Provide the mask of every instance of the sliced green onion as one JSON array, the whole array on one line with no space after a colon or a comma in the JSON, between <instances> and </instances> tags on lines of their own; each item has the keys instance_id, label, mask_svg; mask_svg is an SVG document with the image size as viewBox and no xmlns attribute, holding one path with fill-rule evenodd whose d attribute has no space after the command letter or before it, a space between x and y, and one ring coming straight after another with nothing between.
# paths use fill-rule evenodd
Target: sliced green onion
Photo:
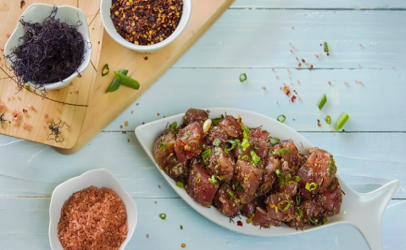
<instances>
[{"instance_id":1,"label":"sliced green onion","mask_svg":"<svg viewBox=\"0 0 406 250\"><path fill-rule=\"evenodd\" d=\"M208 181L212 183L213 185L218 181L215 179L215 175L212 175L211 178L208 178Z\"/></svg>"},{"instance_id":2,"label":"sliced green onion","mask_svg":"<svg viewBox=\"0 0 406 250\"><path fill-rule=\"evenodd\" d=\"M325 40L324 45L324 50L327 54L329 51L329 50L327 42Z\"/></svg>"},{"instance_id":3,"label":"sliced green onion","mask_svg":"<svg viewBox=\"0 0 406 250\"><path fill-rule=\"evenodd\" d=\"M109 72L109 68L108 64L106 64L103 66L102 73L102 77L106 76Z\"/></svg>"},{"instance_id":4,"label":"sliced green onion","mask_svg":"<svg viewBox=\"0 0 406 250\"><path fill-rule=\"evenodd\" d=\"M235 189L242 191L240 192L245 192L244 188L239 181L236 180L234 184L235 185Z\"/></svg>"},{"instance_id":5,"label":"sliced green onion","mask_svg":"<svg viewBox=\"0 0 406 250\"><path fill-rule=\"evenodd\" d=\"M312 224L317 225L318 219L316 218L313 219L309 218L308 219Z\"/></svg>"},{"instance_id":6,"label":"sliced green onion","mask_svg":"<svg viewBox=\"0 0 406 250\"><path fill-rule=\"evenodd\" d=\"M271 148L269 152L269 154L273 155L274 153L273 149Z\"/></svg>"},{"instance_id":7,"label":"sliced green onion","mask_svg":"<svg viewBox=\"0 0 406 250\"><path fill-rule=\"evenodd\" d=\"M319 110L321 110L323 108L327 101L327 97L325 93L318 105Z\"/></svg>"},{"instance_id":8,"label":"sliced green onion","mask_svg":"<svg viewBox=\"0 0 406 250\"><path fill-rule=\"evenodd\" d=\"M227 153L232 150L237 146L237 142L233 140L228 140L226 141L225 142L225 147L224 151ZM231 144L231 147L227 147L227 143Z\"/></svg>"},{"instance_id":9,"label":"sliced green onion","mask_svg":"<svg viewBox=\"0 0 406 250\"><path fill-rule=\"evenodd\" d=\"M291 185L294 183L293 179L292 181L291 179L288 183Z\"/></svg>"},{"instance_id":10,"label":"sliced green onion","mask_svg":"<svg viewBox=\"0 0 406 250\"><path fill-rule=\"evenodd\" d=\"M253 165L254 166L256 165L261 161L259 156L253 151L251 151L250 154L252 159Z\"/></svg>"},{"instance_id":11,"label":"sliced green onion","mask_svg":"<svg viewBox=\"0 0 406 250\"><path fill-rule=\"evenodd\" d=\"M292 153L290 149L287 148L283 148L279 150L278 154L281 156L285 155L286 154L291 154Z\"/></svg>"},{"instance_id":12,"label":"sliced green onion","mask_svg":"<svg viewBox=\"0 0 406 250\"><path fill-rule=\"evenodd\" d=\"M300 182L301 178L298 176L295 177L296 182Z\"/></svg>"},{"instance_id":13,"label":"sliced green onion","mask_svg":"<svg viewBox=\"0 0 406 250\"><path fill-rule=\"evenodd\" d=\"M161 141L160 142L158 146L158 150L159 149L163 152L165 152L166 148L166 143L165 143Z\"/></svg>"},{"instance_id":14,"label":"sliced green onion","mask_svg":"<svg viewBox=\"0 0 406 250\"><path fill-rule=\"evenodd\" d=\"M278 177L281 173L280 169L276 169L275 172L275 173Z\"/></svg>"},{"instance_id":15,"label":"sliced green onion","mask_svg":"<svg viewBox=\"0 0 406 250\"><path fill-rule=\"evenodd\" d=\"M191 131L189 130L186 135L185 138L186 141L190 136L191 134Z\"/></svg>"},{"instance_id":16,"label":"sliced green onion","mask_svg":"<svg viewBox=\"0 0 406 250\"><path fill-rule=\"evenodd\" d=\"M296 204L298 207L301 203L301 196L297 196L296 199Z\"/></svg>"},{"instance_id":17,"label":"sliced green onion","mask_svg":"<svg viewBox=\"0 0 406 250\"><path fill-rule=\"evenodd\" d=\"M181 182L179 181L175 184L179 187L182 188L184 184Z\"/></svg>"},{"instance_id":18,"label":"sliced green onion","mask_svg":"<svg viewBox=\"0 0 406 250\"><path fill-rule=\"evenodd\" d=\"M245 151L250 145L248 140L244 138L241 144L242 147Z\"/></svg>"},{"instance_id":19,"label":"sliced green onion","mask_svg":"<svg viewBox=\"0 0 406 250\"><path fill-rule=\"evenodd\" d=\"M314 182L310 182L312 183L306 183L305 188L306 190L311 191L315 190L317 188L317 184Z\"/></svg>"},{"instance_id":20,"label":"sliced green onion","mask_svg":"<svg viewBox=\"0 0 406 250\"><path fill-rule=\"evenodd\" d=\"M248 129L243 125L241 125L241 127L243 131L243 137L248 140L249 139L249 135L250 133L249 129Z\"/></svg>"},{"instance_id":21,"label":"sliced green onion","mask_svg":"<svg viewBox=\"0 0 406 250\"><path fill-rule=\"evenodd\" d=\"M286 176L286 179L290 179L291 178L291 174L289 172Z\"/></svg>"},{"instance_id":22,"label":"sliced green onion","mask_svg":"<svg viewBox=\"0 0 406 250\"><path fill-rule=\"evenodd\" d=\"M183 226L181 225L180 224L180 229L183 230Z\"/></svg>"},{"instance_id":23,"label":"sliced green onion","mask_svg":"<svg viewBox=\"0 0 406 250\"><path fill-rule=\"evenodd\" d=\"M324 217L323 220L322 224L324 225L325 224L328 222L328 218L326 217Z\"/></svg>"},{"instance_id":24,"label":"sliced green onion","mask_svg":"<svg viewBox=\"0 0 406 250\"><path fill-rule=\"evenodd\" d=\"M106 89L106 93L111 92L113 92L117 90L121 85L121 84L117 77L116 76L110 84L107 90ZM122 69L118 71L120 72L118 73L124 74L122 75L126 75L128 74L128 70L126 69Z\"/></svg>"},{"instance_id":25,"label":"sliced green onion","mask_svg":"<svg viewBox=\"0 0 406 250\"><path fill-rule=\"evenodd\" d=\"M212 120L212 124L214 125L218 125L222 120L222 118L215 118L213 119Z\"/></svg>"},{"instance_id":26,"label":"sliced green onion","mask_svg":"<svg viewBox=\"0 0 406 250\"><path fill-rule=\"evenodd\" d=\"M206 162L207 157L212 154L212 150L210 149L206 149L208 150L203 151L201 155L203 161Z\"/></svg>"},{"instance_id":27,"label":"sliced green onion","mask_svg":"<svg viewBox=\"0 0 406 250\"><path fill-rule=\"evenodd\" d=\"M244 155L244 156L240 158L243 160L249 160L249 159L248 155Z\"/></svg>"},{"instance_id":28,"label":"sliced green onion","mask_svg":"<svg viewBox=\"0 0 406 250\"><path fill-rule=\"evenodd\" d=\"M296 207L296 211L301 218L303 218L303 211L298 207Z\"/></svg>"},{"instance_id":29,"label":"sliced green onion","mask_svg":"<svg viewBox=\"0 0 406 250\"><path fill-rule=\"evenodd\" d=\"M331 124L331 117L330 116L326 116L325 119L326 123Z\"/></svg>"},{"instance_id":30,"label":"sliced green onion","mask_svg":"<svg viewBox=\"0 0 406 250\"><path fill-rule=\"evenodd\" d=\"M281 173L280 169L277 169L275 172L278 178L279 184L279 185L282 189L284 187L286 182L285 175L286 174Z\"/></svg>"},{"instance_id":31,"label":"sliced green onion","mask_svg":"<svg viewBox=\"0 0 406 250\"><path fill-rule=\"evenodd\" d=\"M286 121L286 116L282 114L283 115L278 116L277 119L279 122L284 123L285 119Z\"/></svg>"},{"instance_id":32,"label":"sliced green onion","mask_svg":"<svg viewBox=\"0 0 406 250\"><path fill-rule=\"evenodd\" d=\"M137 90L141 87L140 86L139 82L125 75L115 71L114 73L119 82L123 84L128 86Z\"/></svg>"},{"instance_id":33,"label":"sliced green onion","mask_svg":"<svg viewBox=\"0 0 406 250\"><path fill-rule=\"evenodd\" d=\"M336 125L336 130L341 130L341 129L345 124L348 120L349 119L349 115L348 114L344 112L337 122Z\"/></svg>"},{"instance_id":34,"label":"sliced green onion","mask_svg":"<svg viewBox=\"0 0 406 250\"><path fill-rule=\"evenodd\" d=\"M269 135L268 140L271 145L272 146L276 146L274 145L280 144L280 139L278 137L274 137L270 136ZM275 143L272 143L272 140L275 140Z\"/></svg>"},{"instance_id":35,"label":"sliced green onion","mask_svg":"<svg viewBox=\"0 0 406 250\"><path fill-rule=\"evenodd\" d=\"M24 88L29 89L30 89L30 85L26 83L24 86Z\"/></svg>"},{"instance_id":36,"label":"sliced green onion","mask_svg":"<svg viewBox=\"0 0 406 250\"><path fill-rule=\"evenodd\" d=\"M335 169L333 156L331 156L330 159L329 167L328 171L329 177L330 179L332 175L333 174Z\"/></svg>"},{"instance_id":37,"label":"sliced green onion","mask_svg":"<svg viewBox=\"0 0 406 250\"><path fill-rule=\"evenodd\" d=\"M196 179L196 183L200 183L201 181L201 177L199 175Z\"/></svg>"},{"instance_id":38,"label":"sliced green onion","mask_svg":"<svg viewBox=\"0 0 406 250\"><path fill-rule=\"evenodd\" d=\"M166 214L164 213L162 213L158 216L163 220L167 219L166 218Z\"/></svg>"},{"instance_id":39,"label":"sliced green onion","mask_svg":"<svg viewBox=\"0 0 406 250\"><path fill-rule=\"evenodd\" d=\"M243 72L240 76L240 82L245 82L247 79L247 75L244 73Z\"/></svg>"},{"instance_id":40,"label":"sliced green onion","mask_svg":"<svg viewBox=\"0 0 406 250\"><path fill-rule=\"evenodd\" d=\"M291 203L287 200L286 200L279 202L277 205L278 209L282 211L285 211L290 207ZM286 205L282 210L281 206L284 204L286 204Z\"/></svg>"},{"instance_id":41,"label":"sliced green onion","mask_svg":"<svg viewBox=\"0 0 406 250\"><path fill-rule=\"evenodd\" d=\"M173 129L171 130L176 130L177 126L177 122L176 121L172 123L169 125L169 128Z\"/></svg>"},{"instance_id":42,"label":"sliced green onion","mask_svg":"<svg viewBox=\"0 0 406 250\"><path fill-rule=\"evenodd\" d=\"M255 216L254 212L252 215L251 213L251 218L254 218Z\"/></svg>"},{"instance_id":43,"label":"sliced green onion","mask_svg":"<svg viewBox=\"0 0 406 250\"><path fill-rule=\"evenodd\" d=\"M228 188L226 191L229 195L229 196L233 198L233 200L236 200L236 196L232 193L232 190L231 192Z\"/></svg>"},{"instance_id":44,"label":"sliced green onion","mask_svg":"<svg viewBox=\"0 0 406 250\"><path fill-rule=\"evenodd\" d=\"M216 138L215 140L214 138L213 145L214 145L218 147L221 145L221 141L220 140Z\"/></svg>"}]
</instances>

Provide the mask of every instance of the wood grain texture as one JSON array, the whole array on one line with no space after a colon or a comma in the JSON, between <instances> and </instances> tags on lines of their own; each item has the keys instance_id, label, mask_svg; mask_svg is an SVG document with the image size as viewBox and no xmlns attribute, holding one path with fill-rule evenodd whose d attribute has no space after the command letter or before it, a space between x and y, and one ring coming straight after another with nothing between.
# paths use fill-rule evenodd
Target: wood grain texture
<instances>
[{"instance_id":1,"label":"wood grain texture","mask_svg":"<svg viewBox=\"0 0 406 250\"><path fill-rule=\"evenodd\" d=\"M219 17L230 5L235 0L220 0L198 1L196 0L192 2L192 13L188 24L185 29L174 42L159 51L147 55L127 49L118 44L108 35L104 35L103 40L103 45L100 58L100 62L97 67L100 72L104 64L108 63L110 68L115 70L126 68L130 72L128 76L137 79L141 85L140 89L137 91L124 87L113 93L106 94L105 91L113 79L113 73L107 77L103 77L98 73L93 85L90 96L89 108L85 118L79 141L74 149L58 149L60 153L69 154L74 153L78 151L130 105L138 98L168 70L203 34ZM144 60L146 55L149 60Z\"/></svg>"},{"instance_id":2,"label":"wood grain texture","mask_svg":"<svg viewBox=\"0 0 406 250\"><path fill-rule=\"evenodd\" d=\"M77 78L69 85L63 89L47 91L45 100L40 91L36 91L37 95L33 93L33 87L31 90L23 89L17 93L16 87L16 83L12 80L5 78L7 76L2 70L0 76L0 101L6 105L8 110L3 114L6 120L13 120L12 111L16 110L20 112L22 116L22 120L20 125L15 125L5 122L0 129L0 133L11 136L24 139L64 148L72 148L76 143L80 134L86 109L91 83L94 79L96 72L90 65L82 74L82 78ZM20 9L20 1L15 1L11 3L7 1L0 1L0 4L5 8L0 10L0 14L4 14L5 18L5 22L1 22L0 29L7 34L12 33L21 14L33 3L42 3L60 5L77 5L77 0L49 0L45 1L27 1L24 7ZM89 17L88 24L92 19L93 21L89 27L92 44L94 44L92 56L92 61L97 64L98 58L98 42L103 30L101 24L101 20L100 16L96 15L100 1L87 1L86 4L82 4L81 8ZM66 124L61 131L58 141L54 139L54 136L49 136L51 132L48 127L53 119L55 123L61 122ZM13 72L7 69L4 60L0 63L2 68L6 70L8 75L13 76ZM3 47L7 39L7 36L2 35L0 38L0 43ZM33 129L24 129L24 123L31 125ZM23 109L28 110L28 116L23 115ZM32 105L36 111L30 109L27 105ZM67 106L63 103L72 104Z\"/></svg>"},{"instance_id":3,"label":"wood grain texture","mask_svg":"<svg viewBox=\"0 0 406 250\"><path fill-rule=\"evenodd\" d=\"M0 137L0 166L5 166L0 169L0 197L17 196L36 196L49 197L56 186L65 181L92 169L101 168L106 168L118 178L127 192L134 198L145 198L149 197L166 198L173 198L178 196L167 183L140 145L133 132L120 133L114 132L103 132L97 136L77 154L64 156L59 154L48 146L38 144L16 139ZM400 181L399 190L395 193L394 198L406 198L406 157L403 153L406 149L406 133L321 133L323 134L305 132L301 133L314 145L327 150L335 156L339 173L343 180L358 192L370 192L395 179Z\"/></svg>"},{"instance_id":4,"label":"wood grain texture","mask_svg":"<svg viewBox=\"0 0 406 250\"><path fill-rule=\"evenodd\" d=\"M339 225L326 228L318 231L290 237L265 238L242 235L222 228L211 222L196 212L180 199L134 199L140 212L137 227L133 237L125 249L182 249L180 244L185 243L187 249L199 250L214 249L240 250L253 249L257 250L276 249L304 249L323 250L327 249L336 250L340 249L353 250L369 250L368 246L363 237L355 228L349 225ZM1 246L8 250L33 249L49 249L48 236L48 227L49 219L48 215L49 199L0 199L0 210L2 214L0 222L3 226L6 222L8 227L0 227L0 238ZM401 232L406 230L406 217L400 215L406 211L406 201L391 201L383 217L382 232L384 249L397 250L406 244L406 240ZM167 219L162 221L159 217L159 213L166 213ZM13 223L9 223L5 218L14 218ZM180 225L184 227L180 231Z\"/></svg>"}]
</instances>

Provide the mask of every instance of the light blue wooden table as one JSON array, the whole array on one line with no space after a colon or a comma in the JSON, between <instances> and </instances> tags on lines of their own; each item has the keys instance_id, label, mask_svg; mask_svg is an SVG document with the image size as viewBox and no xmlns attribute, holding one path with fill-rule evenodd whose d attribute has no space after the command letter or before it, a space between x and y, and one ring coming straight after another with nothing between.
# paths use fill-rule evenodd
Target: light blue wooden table
<instances>
[{"instance_id":1,"label":"light blue wooden table","mask_svg":"<svg viewBox=\"0 0 406 250\"><path fill-rule=\"evenodd\" d=\"M182 112L191 107L230 107L250 110L275 118L282 113L287 116L286 124L297 130L314 144L334 154L341 177L356 191L369 192L396 178L401 182L383 217L382 229L384 249L406 249L406 78L406 1L402 0L330 0L237 0L230 8L196 44L147 92L77 154L67 156L59 154L50 147L0 135L0 249L49 249L48 236L48 208L52 191L60 183L94 168L106 168L116 176L138 205L140 213L137 229L127 249L181 249L181 244L186 243L186 249L285 249L358 249L369 249L362 235L352 226L342 225L292 237L274 238L261 238L246 236L226 230L203 218L182 201L168 185L141 148L133 132L137 125ZM347 112L351 118L344 128L346 133L332 133L333 125L343 112ZM285 83L295 90L301 99L291 103L280 88ZM323 94L327 94L328 102L321 112L316 105ZM327 40L331 53L327 58L320 44ZM299 68L297 58L315 66L310 72L304 64ZM242 72L248 75L247 83L240 83L238 77ZM333 121L331 126L324 122L325 115L330 115ZM160 213L168 214L165 222L158 217ZM321 121L322 127L317 126L317 119Z\"/></svg>"}]
</instances>

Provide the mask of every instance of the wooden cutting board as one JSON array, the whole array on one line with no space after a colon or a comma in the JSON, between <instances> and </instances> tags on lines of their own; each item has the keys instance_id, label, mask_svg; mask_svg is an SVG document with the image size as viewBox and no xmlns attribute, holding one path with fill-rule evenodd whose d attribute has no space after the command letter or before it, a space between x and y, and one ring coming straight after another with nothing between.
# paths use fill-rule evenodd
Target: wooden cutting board
<instances>
[{"instance_id":1,"label":"wooden cutting board","mask_svg":"<svg viewBox=\"0 0 406 250\"><path fill-rule=\"evenodd\" d=\"M88 100L91 84L94 80L96 76L96 69L90 65L82 74L82 78L77 78L68 86L62 89L44 92L23 89L18 92L16 88L15 78L10 79L10 76L14 76L14 73L8 69L3 56L0 60L0 115L4 114L3 118L8 121L2 123L0 127L0 133L6 135L50 145L59 148L72 148L76 145L82 129L83 122L88 106ZM2 17L0 24L0 46L2 51L9 36L15 28L21 14L26 10L28 6L34 3L44 3L54 5L70 5L78 7L83 10L86 16L89 27L93 51L91 60L93 65L98 65L98 60L100 53L102 34L103 36L103 28L99 12L100 1L70 0L34 0L18 1L0 0L0 14ZM55 133L49 127L53 122L62 127L59 130L60 134L56 137ZM21 119L19 124L14 124L11 122L14 118L13 110L21 115Z\"/></svg>"},{"instance_id":2,"label":"wooden cutting board","mask_svg":"<svg viewBox=\"0 0 406 250\"><path fill-rule=\"evenodd\" d=\"M144 54L132 51L121 46L111 39L107 33L103 34L103 39L100 58L97 67L99 73L105 64L109 63L110 73L107 77L103 77L97 73L96 78L91 87L87 112L84 121L81 133L78 141L75 147L71 149L66 149L58 148L57 151L67 155L78 151L106 127L109 123L115 119L150 87L189 49L220 16L231 4L235 0L192 0L192 12L190 20L187 26L180 36L171 44L159 51L149 54ZM138 91L122 86L115 92L106 94L105 91L114 77L113 78L112 70L118 70L124 68L129 70L128 75L140 82L141 86Z\"/></svg>"}]
</instances>

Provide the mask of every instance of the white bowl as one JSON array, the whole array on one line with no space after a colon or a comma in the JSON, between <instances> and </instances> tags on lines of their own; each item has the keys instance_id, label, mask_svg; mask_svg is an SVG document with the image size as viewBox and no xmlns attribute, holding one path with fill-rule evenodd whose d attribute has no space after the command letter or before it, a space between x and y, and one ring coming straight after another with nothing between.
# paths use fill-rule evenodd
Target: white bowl
<instances>
[{"instance_id":1,"label":"white bowl","mask_svg":"<svg viewBox=\"0 0 406 250\"><path fill-rule=\"evenodd\" d=\"M167 38L161 42L149 46L143 45L137 45L133 43L127 41L117 32L112 20L110 17L110 9L112 5L112 0L101 0L101 4L100 9L102 21L106 31L110 36L114 40L121 45L129 49L136 51L145 53L149 53L154 52L166 46L175 40L179 36L186 26L190 18L192 5L191 0L183 0L183 9L181 18L179 23L174 32Z\"/></svg>"},{"instance_id":2,"label":"white bowl","mask_svg":"<svg viewBox=\"0 0 406 250\"><path fill-rule=\"evenodd\" d=\"M66 181L55 188L52 194L49 211L50 222L49 227L49 238L51 249L56 250L64 250L58 238L58 224L60 220L60 213L64 203L73 193L84 189L93 185L99 188L105 187L110 188L117 193L124 203L126 208L128 225L128 230L127 237L121 245L119 249L124 250L131 238L135 230L138 219L138 212L136 204L131 197L123 188L119 182L110 172L105 169L95 169L87 172L79 176Z\"/></svg>"},{"instance_id":3,"label":"white bowl","mask_svg":"<svg viewBox=\"0 0 406 250\"><path fill-rule=\"evenodd\" d=\"M48 90L63 88L78 76L78 72L81 73L89 66L92 51L90 39L88 24L85 14L79 9L71 6L64 5L62 6L58 6L58 11L55 17L71 25L75 25L79 19L82 23L77 30L81 33L86 44L84 58L82 63L77 70L73 74L59 82L49 83L44 84L44 88ZM19 19L20 20L42 23L51 13L54 6L45 4L32 4L22 14ZM9 55L12 49L19 45L19 38L25 35L23 26L19 21L16 28L11 35L6 44L4 50L5 56ZM31 86L36 87L34 83L28 82Z\"/></svg>"},{"instance_id":4,"label":"white bowl","mask_svg":"<svg viewBox=\"0 0 406 250\"><path fill-rule=\"evenodd\" d=\"M164 129L169 124L176 121L178 125L182 124L184 120L184 113L183 113L138 126L135 130L137 138L147 154L170 185L185 202L202 215L213 222L223 227L236 232L248 235L266 237L276 237L303 234L310 231L321 230L327 227L340 224L351 224L358 228L364 236L369 245L372 250L382 250L381 220L386 207L399 185L399 181L393 181L374 191L366 194L359 194L353 190L337 175L341 185L341 189L345 192L340 212L341 213L329 218L327 224L313 227L305 227L304 230L296 230L287 226L275 227L268 229L261 228L250 224L246 224L242 227L230 222L230 219L217 210L204 207L196 203L186 192L184 188L177 187L176 182L172 179L156 164L153 151L153 145L157 137ZM244 124L248 127L257 127L261 125L263 129L267 130L272 136L276 136L282 140L288 139L292 139L300 152L304 154L308 154L309 150L314 147L311 143L296 131L289 127L273 119L260 114L248 111L228 108L209 108L211 119L219 117L223 114L232 115L236 117L241 115Z\"/></svg>"}]
</instances>

